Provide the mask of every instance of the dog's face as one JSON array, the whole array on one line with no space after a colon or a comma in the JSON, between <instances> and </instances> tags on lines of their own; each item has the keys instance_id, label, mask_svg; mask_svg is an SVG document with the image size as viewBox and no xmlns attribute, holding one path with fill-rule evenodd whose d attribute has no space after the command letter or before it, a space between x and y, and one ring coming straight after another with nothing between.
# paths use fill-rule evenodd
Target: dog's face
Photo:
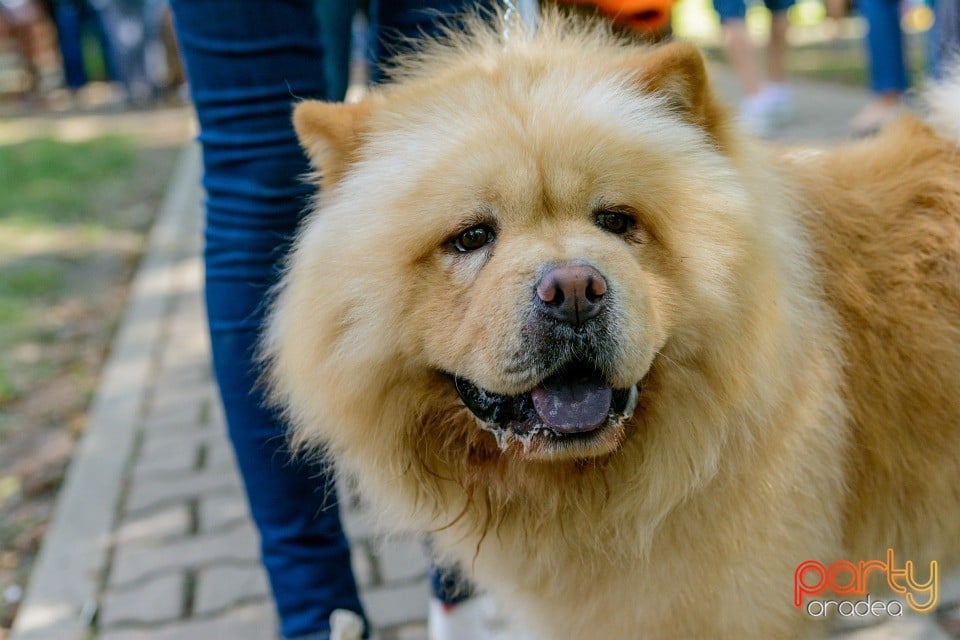
<instances>
[{"instance_id":1,"label":"dog's face","mask_svg":"<svg viewBox=\"0 0 960 640\"><path fill-rule=\"evenodd\" d=\"M712 335L706 326L732 311L731 271L741 258L737 236L746 226L744 196L726 154L725 117L710 97L700 53L682 44L642 53L621 49L585 60L576 53L529 51L450 69L435 77L399 85L359 106L301 103L294 116L299 136L324 178L321 205L301 236L273 323L275 372L303 421L342 421L344 412L385 429L416 429L425 416L444 415L449 428L523 460L583 459L612 453L624 442L659 358L695 357ZM449 443L449 432L435 441Z\"/></svg>"}]
</instances>

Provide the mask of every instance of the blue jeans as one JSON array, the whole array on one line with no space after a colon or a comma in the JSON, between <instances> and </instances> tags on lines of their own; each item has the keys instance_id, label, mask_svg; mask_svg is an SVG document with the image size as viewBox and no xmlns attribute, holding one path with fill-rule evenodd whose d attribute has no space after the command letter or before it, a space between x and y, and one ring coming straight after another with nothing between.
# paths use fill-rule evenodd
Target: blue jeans
<instances>
[{"instance_id":1,"label":"blue jeans","mask_svg":"<svg viewBox=\"0 0 960 640\"><path fill-rule=\"evenodd\" d=\"M321 42L324 52L324 61L323 65L327 90L327 99L333 101L342 101L348 88L349 80L352 26L353 18L360 3L356 0L315 0L315 11L319 23Z\"/></svg>"},{"instance_id":2,"label":"blue jeans","mask_svg":"<svg viewBox=\"0 0 960 640\"><path fill-rule=\"evenodd\" d=\"M263 321L265 295L277 279L279 266L314 187L301 180L308 167L290 124L291 104L298 99L326 97L321 50L313 0L172 0L176 30L200 125L204 167L203 184L207 191L205 241L205 292L214 367L231 438L255 523L260 531L262 560L267 570L285 638L326 636L330 612L339 607L363 613L351 569L349 548L340 524L331 478L320 468L290 457L284 438L284 426L276 415L265 407L252 356ZM418 2L440 12L463 8L465 1ZM401 32L414 34L407 19Z\"/></svg>"},{"instance_id":3,"label":"blue jeans","mask_svg":"<svg viewBox=\"0 0 960 640\"><path fill-rule=\"evenodd\" d=\"M744 20L746 15L747 3L745 0L713 0L713 5L720 18L721 22L726 22L732 20ZM776 13L785 12L795 4L795 0L763 0L764 5L772 13Z\"/></svg>"},{"instance_id":4,"label":"blue jeans","mask_svg":"<svg viewBox=\"0 0 960 640\"><path fill-rule=\"evenodd\" d=\"M90 7L86 0L59 0L52 4L53 15L57 31L58 43L62 58L65 84L70 90L77 90L87 84L88 77L84 59L83 38L85 27L92 26L102 54L107 80L116 80L116 73L113 66L113 55L101 16Z\"/></svg>"},{"instance_id":5,"label":"blue jeans","mask_svg":"<svg viewBox=\"0 0 960 640\"><path fill-rule=\"evenodd\" d=\"M860 11L868 23L868 32L866 41L870 67L870 80L871 88L875 93L896 92L905 92L908 86L908 82L904 59L903 39L900 24L899 0L859 0Z\"/></svg>"}]
</instances>

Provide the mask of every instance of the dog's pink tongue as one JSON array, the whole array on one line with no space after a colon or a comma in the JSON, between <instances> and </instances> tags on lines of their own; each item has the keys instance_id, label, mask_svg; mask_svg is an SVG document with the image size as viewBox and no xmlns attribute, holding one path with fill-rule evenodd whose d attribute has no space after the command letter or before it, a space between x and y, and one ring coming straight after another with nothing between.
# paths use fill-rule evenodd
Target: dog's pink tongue
<instances>
[{"instance_id":1,"label":"dog's pink tongue","mask_svg":"<svg viewBox=\"0 0 960 640\"><path fill-rule=\"evenodd\" d=\"M560 433L571 434L591 431L602 425L607 419L612 400L612 389L591 376L587 375L573 379L548 380L541 386L534 389L531 394L535 410L546 426Z\"/></svg>"}]
</instances>

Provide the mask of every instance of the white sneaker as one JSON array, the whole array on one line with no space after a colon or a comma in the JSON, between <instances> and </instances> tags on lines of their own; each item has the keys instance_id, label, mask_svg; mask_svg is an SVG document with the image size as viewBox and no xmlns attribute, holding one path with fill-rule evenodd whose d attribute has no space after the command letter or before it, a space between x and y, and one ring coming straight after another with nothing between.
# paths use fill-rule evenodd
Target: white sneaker
<instances>
[{"instance_id":1,"label":"white sneaker","mask_svg":"<svg viewBox=\"0 0 960 640\"><path fill-rule=\"evenodd\" d=\"M467 599L455 605L446 605L434 598L430 599L428 615L428 640L515 640L516 636L509 633L507 621L499 615L496 605L488 595L482 594Z\"/></svg>"},{"instance_id":2,"label":"white sneaker","mask_svg":"<svg viewBox=\"0 0 960 640\"><path fill-rule=\"evenodd\" d=\"M792 105L788 91L785 85L781 84L767 85L758 93L744 99L741 105L740 114L740 122L746 130L760 137L771 137L777 128L788 122L792 114Z\"/></svg>"},{"instance_id":3,"label":"white sneaker","mask_svg":"<svg viewBox=\"0 0 960 640\"><path fill-rule=\"evenodd\" d=\"M789 88L785 83L766 84L761 93L765 98L767 102L767 107L774 126L781 126L787 123L793 117L793 106L790 94Z\"/></svg>"},{"instance_id":4,"label":"white sneaker","mask_svg":"<svg viewBox=\"0 0 960 640\"><path fill-rule=\"evenodd\" d=\"M364 625L362 618L359 615L352 611L341 609L337 609L330 615L330 640L362 640Z\"/></svg>"}]
</instances>

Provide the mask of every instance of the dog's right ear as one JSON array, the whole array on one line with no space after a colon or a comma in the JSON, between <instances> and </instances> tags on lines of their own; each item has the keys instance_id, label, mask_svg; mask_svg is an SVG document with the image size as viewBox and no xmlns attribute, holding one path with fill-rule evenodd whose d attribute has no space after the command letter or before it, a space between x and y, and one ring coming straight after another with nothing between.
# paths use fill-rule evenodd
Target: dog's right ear
<instances>
[{"instance_id":1,"label":"dog's right ear","mask_svg":"<svg viewBox=\"0 0 960 640\"><path fill-rule=\"evenodd\" d=\"M354 104L324 102L313 100L308 100L296 104L293 115L293 123L300 143L306 152L313 166L319 172L322 188L328 188L338 181L355 158L360 145L360 136L365 122L371 110L370 99Z\"/></svg>"},{"instance_id":2,"label":"dog's right ear","mask_svg":"<svg viewBox=\"0 0 960 640\"><path fill-rule=\"evenodd\" d=\"M636 67L634 76L646 91L661 94L667 105L684 118L703 129L719 140L722 134L721 129L727 118L725 109L715 100L708 78L703 56L697 48L687 43L673 42L657 47L642 57Z\"/></svg>"}]
</instances>

